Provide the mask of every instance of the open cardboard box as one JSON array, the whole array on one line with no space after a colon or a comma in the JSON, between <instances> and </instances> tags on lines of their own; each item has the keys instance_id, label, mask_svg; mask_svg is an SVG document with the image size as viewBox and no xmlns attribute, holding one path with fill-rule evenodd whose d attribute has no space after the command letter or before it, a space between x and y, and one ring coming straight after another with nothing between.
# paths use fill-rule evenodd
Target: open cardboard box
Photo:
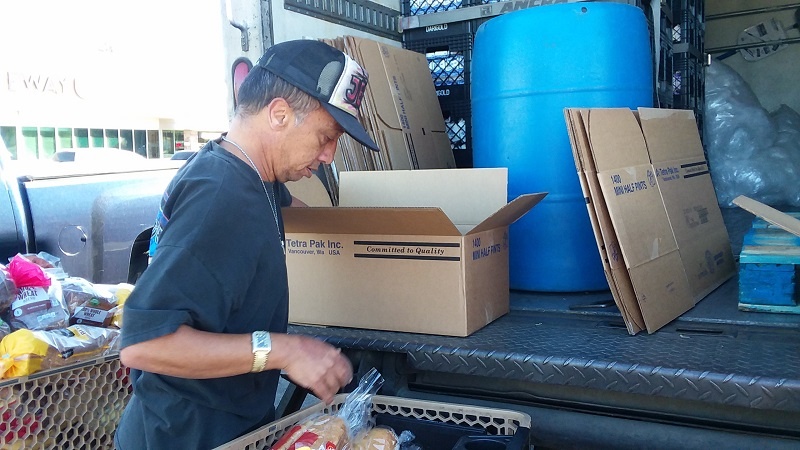
<instances>
[{"instance_id":1,"label":"open cardboard box","mask_svg":"<svg viewBox=\"0 0 800 450\"><path fill-rule=\"evenodd\" d=\"M734 274L735 267L728 236L717 201L693 113L687 110L641 108L637 111L622 109L566 109L565 113L575 161L609 285L631 335L645 329L651 333L683 314Z\"/></svg>"},{"instance_id":2,"label":"open cardboard box","mask_svg":"<svg viewBox=\"0 0 800 450\"><path fill-rule=\"evenodd\" d=\"M458 336L469 335L509 311L508 249L508 226L537 204L547 194L543 193L522 195L507 204L507 168L494 169L463 169L344 172L340 174L340 207L284 208L282 212L285 224L288 274L290 290L289 320L293 323L338 326Z\"/></svg>"}]
</instances>

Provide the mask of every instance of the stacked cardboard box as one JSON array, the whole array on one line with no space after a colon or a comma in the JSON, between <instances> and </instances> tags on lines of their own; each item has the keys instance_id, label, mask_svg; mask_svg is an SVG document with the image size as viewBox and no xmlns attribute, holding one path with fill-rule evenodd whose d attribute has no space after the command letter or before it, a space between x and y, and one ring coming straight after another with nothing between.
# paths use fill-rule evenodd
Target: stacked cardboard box
<instances>
[{"instance_id":1,"label":"stacked cardboard box","mask_svg":"<svg viewBox=\"0 0 800 450\"><path fill-rule=\"evenodd\" d=\"M369 75L369 82L361 108L361 122L380 148L380 152L372 152L347 135L342 136L332 169L328 168L327 178L334 200L338 205L338 173L344 171L365 171L455 168L455 161L425 55L368 39L346 36L325 42L343 51L362 65Z\"/></svg>"}]
</instances>

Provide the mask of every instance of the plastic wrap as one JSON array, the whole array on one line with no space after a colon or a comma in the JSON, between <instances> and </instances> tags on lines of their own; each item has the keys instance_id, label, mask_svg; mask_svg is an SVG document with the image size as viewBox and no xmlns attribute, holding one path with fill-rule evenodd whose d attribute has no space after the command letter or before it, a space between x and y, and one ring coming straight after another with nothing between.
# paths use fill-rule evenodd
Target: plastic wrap
<instances>
[{"instance_id":1,"label":"plastic wrap","mask_svg":"<svg viewBox=\"0 0 800 450\"><path fill-rule=\"evenodd\" d=\"M68 308L63 298L60 282L49 277L40 266L30 261L21 255L17 255L13 258L8 267L9 275L17 287L17 292L5 317L13 330L23 329L40 330L62 328L68 326L69 314Z\"/></svg>"},{"instance_id":2,"label":"plastic wrap","mask_svg":"<svg viewBox=\"0 0 800 450\"><path fill-rule=\"evenodd\" d=\"M83 324L104 327L111 325L117 306L115 297L111 292L82 278L76 277L69 277L61 281L62 287L62 292L70 313L69 324Z\"/></svg>"},{"instance_id":3,"label":"plastic wrap","mask_svg":"<svg viewBox=\"0 0 800 450\"><path fill-rule=\"evenodd\" d=\"M779 206L785 205L800 206L800 190L797 186L800 175L800 115L785 104L771 114L764 109L748 84L733 70L723 62L715 61L706 69L705 92L705 139L710 169L719 203L722 207L734 207L732 200L741 194L770 205Z\"/></svg>"},{"instance_id":4,"label":"plastic wrap","mask_svg":"<svg viewBox=\"0 0 800 450\"><path fill-rule=\"evenodd\" d=\"M107 329L83 325L75 325L67 328L43 331L18 330L3 338L0 342L0 378L18 377L31 374L41 370L59 367L116 351L116 346L120 331L115 329Z\"/></svg>"},{"instance_id":5,"label":"plastic wrap","mask_svg":"<svg viewBox=\"0 0 800 450\"><path fill-rule=\"evenodd\" d=\"M360 379L359 386L350 393L337 414L320 414L312 416L291 428L273 445L272 450L341 450L348 449L352 438L369 430L371 422L372 398L383 384L383 378L377 370L373 368Z\"/></svg>"},{"instance_id":6,"label":"plastic wrap","mask_svg":"<svg viewBox=\"0 0 800 450\"><path fill-rule=\"evenodd\" d=\"M14 299L17 293L17 289L15 284L11 278L5 266L0 263L0 311L4 310L10 306Z\"/></svg>"}]
</instances>

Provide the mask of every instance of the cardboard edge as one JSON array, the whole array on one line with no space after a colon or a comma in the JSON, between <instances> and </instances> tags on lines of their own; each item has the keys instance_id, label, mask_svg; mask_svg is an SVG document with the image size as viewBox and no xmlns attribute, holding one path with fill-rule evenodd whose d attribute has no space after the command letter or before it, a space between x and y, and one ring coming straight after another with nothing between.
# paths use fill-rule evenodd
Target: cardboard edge
<instances>
[{"instance_id":1,"label":"cardboard edge","mask_svg":"<svg viewBox=\"0 0 800 450\"><path fill-rule=\"evenodd\" d=\"M510 225L524 215L544 198L548 194L547 193L540 193L524 194L519 196L498 210L466 233L465 235L487 231L498 227Z\"/></svg>"},{"instance_id":2,"label":"cardboard edge","mask_svg":"<svg viewBox=\"0 0 800 450\"><path fill-rule=\"evenodd\" d=\"M767 205L743 195L740 195L733 200L733 203L745 210L788 232L800 237L800 220L797 219Z\"/></svg>"},{"instance_id":3,"label":"cardboard edge","mask_svg":"<svg viewBox=\"0 0 800 450\"><path fill-rule=\"evenodd\" d=\"M393 207L389 208L369 207L300 207L282 209L287 234L296 233L318 233L321 227L325 227L325 231L334 234L397 234L401 235L434 234L451 237L463 236L462 234L442 210L435 207ZM435 225L436 229L424 229L424 222ZM378 228L371 227L365 229L365 223L378 224ZM403 230L398 229L403 226Z\"/></svg>"},{"instance_id":4,"label":"cardboard edge","mask_svg":"<svg viewBox=\"0 0 800 450\"><path fill-rule=\"evenodd\" d=\"M606 277L616 305L622 316L629 334L634 335L647 328L639 306L627 266L615 267L609 260L609 248L619 248L616 232L606 209L601 189L597 186L593 189L589 179L591 175L595 176L593 183L597 183L595 166L591 153L591 146L586 128L589 111L587 109L565 108L565 116L568 126L568 134L571 142L575 164L595 237L596 244L602 260Z\"/></svg>"}]
</instances>

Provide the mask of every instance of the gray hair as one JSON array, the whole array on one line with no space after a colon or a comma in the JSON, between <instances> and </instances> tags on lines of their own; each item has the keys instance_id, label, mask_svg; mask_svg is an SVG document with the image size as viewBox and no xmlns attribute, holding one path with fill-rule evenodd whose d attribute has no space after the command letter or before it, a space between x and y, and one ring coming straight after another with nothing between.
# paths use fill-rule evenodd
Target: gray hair
<instances>
[{"instance_id":1,"label":"gray hair","mask_svg":"<svg viewBox=\"0 0 800 450\"><path fill-rule=\"evenodd\" d=\"M296 124L301 123L307 115L321 106L319 101L266 69L256 66L248 74L239 88L238 95L238 103L234 114L244 117L257 114L264 108L268 106L270 102L276 98L283 98L295 112Z\"/></svg>"}]
</instances>

